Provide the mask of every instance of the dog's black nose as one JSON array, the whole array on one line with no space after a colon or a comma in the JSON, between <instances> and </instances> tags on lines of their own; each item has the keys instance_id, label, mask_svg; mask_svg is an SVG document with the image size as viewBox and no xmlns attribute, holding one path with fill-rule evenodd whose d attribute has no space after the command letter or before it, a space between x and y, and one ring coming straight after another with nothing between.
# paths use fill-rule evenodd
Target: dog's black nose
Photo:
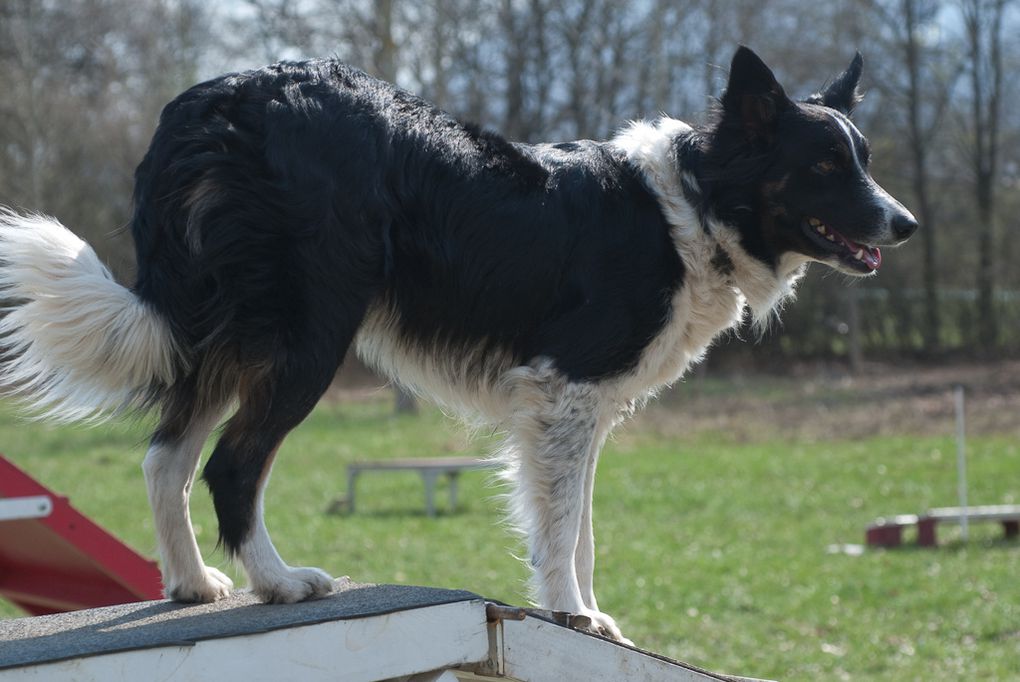
<instances>
[{"instance_id":1,"label":"dog's black nose","mask_svg":"<svg viewBox=\"0 0 1020 682\"><path fill-rule=\"evenodd\" d=\"M902 241L908 238L918 229L919 225L914 216L909 213L902 213L897 215L892 219L891 226L892 232L898 240Z\"/></svg>"}]
</instances>

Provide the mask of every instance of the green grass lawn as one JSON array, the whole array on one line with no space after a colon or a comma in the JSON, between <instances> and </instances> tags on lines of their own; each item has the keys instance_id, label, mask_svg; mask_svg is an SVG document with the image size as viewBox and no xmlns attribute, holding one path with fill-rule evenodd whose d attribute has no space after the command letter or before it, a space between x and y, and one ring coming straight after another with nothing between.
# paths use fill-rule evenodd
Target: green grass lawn
<instances>
[{"instance_id":1,"label":"green grass lawn","mask_svg":"<svg viewBox=\"0 0 1020 682\"><path fill-rule=\"evenodd\" d=\"M998 526L974 526L970 543L960 544L955 530L942 530L949 543L936 550L867 551L862 557L827 553L829 544L863 542L864 527L873 517L955 503L954 444L946 437L905 436L814 442L738 442L727 434L704 432L685 440L656 434L638 419L611 441L600 464L595 513L598 542L597 590L601 605L638 645L711 669L784 680L853 679L897 680L1018 679L1020 664L1020 544L1001 540ZM501 601L524 602L526 568L509 555L522 553L518 542L502 527L498 499L484 472L462 475L460 511L425 518L421 481L413 474L367 474L359 480L359 510L352 517L324 513L344 489L344 465L356 459L488 452L492 439L466 440L457 424L430 410L418 417L392 417L388 397L374 401L324 404L289 438L279 456L268 494L268 525L283 556L291 563L316 565L359 581L411 583L467 589ZM140 466L146 431L141 424L86 429L30 424L0 415L0 450L142 553L153 555L154 542ZM970 440L970 499L974 504L1012 503L1020 498L1020 443L1005 437L982 436ZM192 506L197 532L209 562L223 567L227 562L215 549L216 529L208 497L199 487ZM18 615L5 604L1 616Z\"/></svg>"}]
</instances>

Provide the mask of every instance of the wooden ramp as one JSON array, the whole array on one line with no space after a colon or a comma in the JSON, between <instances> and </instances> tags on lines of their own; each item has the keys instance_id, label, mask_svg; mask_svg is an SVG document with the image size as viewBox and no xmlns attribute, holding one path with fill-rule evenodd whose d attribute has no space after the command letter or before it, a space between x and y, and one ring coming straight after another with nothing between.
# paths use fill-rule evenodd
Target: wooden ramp
<instances>
[{"instance_id":1,"label":"wooden ramp","mask_svg":"<svg viewBox=\"0 0 1020 682\"><path fill-rule=\"evenodd\" d=\"M38 617L0 621L0 682L57 682L63 680L110 682L146 680L277 682L282 679L321 682L385 680L411 682L477 682L486 680L555 681L578 680L692 682L742 679L711 673L685 664L579 632L529 611L492 604L473 593L424 587L356 584L340 579L335 592L322 600L289 605L265 605L246 593L237 593L215 604L182 605L164 601L141 602Z\"/></svg>"},{"instance_id":2,"label":"wooden ramp","mask_svg":"<svg viewBox=\"0 0 1020 682\"><path fill-rule=\"evenodd\" d=\"M0 597L7 599L31 614L37 615L158 598L162 595L160 572L156 563L141 556L74 508L65 497L57 495L0 455Z\"/></svg>"}]
</instances>

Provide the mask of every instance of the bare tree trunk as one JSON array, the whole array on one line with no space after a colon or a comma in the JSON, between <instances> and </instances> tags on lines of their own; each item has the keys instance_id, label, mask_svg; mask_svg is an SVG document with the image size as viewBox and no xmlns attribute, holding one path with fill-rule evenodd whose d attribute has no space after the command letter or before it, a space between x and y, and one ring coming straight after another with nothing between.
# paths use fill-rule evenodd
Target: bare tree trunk
<instances>
[{"instance_id":1,"label":"bare tree trunk","mask_svg":"<svg viewBox=\"0 0 1020 682\"><path fill-rule=\"evenodd\" d=\"M534 46L532 69L532 77L535 82L533 87L534 107L533 119L530 123L529 137L547 135L546 127L550 91L555 78L550 62L550 52L547 33L548 27L549 1L545 0L531 0L529 5L531 14L530 20L531 34L528 39Z\"/></svg>"},{"instance_id":2,"label":"bare tree trunk","mask_svg":"<svg viewBox=\"0 0 1020 682\"><path fill-rule=\"evenodd\" d=\"M431 43L428 51L433 70L431 88L433 100L441 107L449 106L448 76L444 61L447 52L448 28L451 23L450 19L451 9L447 0L437 0L432 9L433 15L432 20Z\"/></svg>"},{"instance_id":3,"label":"bare tree trunk","mask_svg":"<svg viewBox=\"0 0 1020 682\"><path fill-rule=\"evenodd\" d=\"M923 330L925 352L933 353L938 351L940 344L940 315L937 290L936 219L929 191L928 145L931 137L922 122L921 61L917 32L918 22L918 0L903 0L902 5L905 34L903 45L908 68L908 84L907 93L909 110L908 133L914 173L913 178L913 191L923 227L921 231L923 251L923 285L925 300L925 310Z\"/></svg>"},{"instance_id":4,"label":"bare tree trunk","mask_svg":"<svg viewBox=\"0 0 1020 682\"><path fill-rule=\"evenodd\" d=\"M977 273L979 346L987 353L997 346L998 326L997 313L994 302L995 286L995 237L996 233L995 184L997 180L1000 113L1003 74L1002 51L1002 22L1007 0L966 0L962 7L969 51L969 66L971 81L973 140L972 160L975 179L975 196L978 218L977 235L979 260Z\"/></svg>"},{"instance_id":5,"label":"bare tree trunk","mask_svg":"<svg viewBox=\"0 0 1020 682\"><path fill-rule=\"evenodd\" d=\"M593 40L591 24L592 14L595 8L594 3L586 2L581 5L577 15L572 18L561 1L558 31L563 41L564 57L569 68L568 99L563 113L565 118L574 124L573 136L580 138L590 137L592 133L590 107L592 80L588 75L594 67L589 42Z\"/></svg>"},{"instance_id":6,"label":"bare tree trunk","mask_svg":"<svg viewBox=\"0 0 1020 682\"><path fill-rule=\"evenodd\" d=\"M375 43L374 56L374 65L377 77L392 82L396 81L396 46L393 36L393 0L375 0L373 23Z\"/></svg>"},{"instance_id":7,"label":"bare tree trunk","mask_svg":"<svg viewBox=\"0 0 1020 682\"><path fill-rule=\"evenodd\" d=\"M718 75L716 60L718 58L720 38L719 38L722 8L716 2L709 2L705 9L707 28L703 38L704 50L707 58L704 64L703 76L704 80L704 92L711 93L716 91L717 85L715 81Z\"/></svg>"},{"instance_id":8,"label":"bare tree trunk","mask_svg":"<svg viewBox=\"0 0 1020 682\"><path fill-rule=\"evenodd\" d=\"M506 40L505 67L505 104L504 133L512 139L526 138L524 116L524 85L527 43L519 27L526 19L520 18L512 0L503 0L500 15L500 24Z\"/></svg>"},{"instance_id":9,"label":"bare tree trunk","mask_svg":"<svg viewBox=\"0 0 1020 682\"><path fill-rule=\"evenodd\" d=\"M639 62L639 73L637 81L636 106L636 112L647 113L657 108L665 107L665 98L657 94L665 79L660 72L660 63L662 59L663 31L663 23L662 19L665 15L665 0L656 0L654 7L645 17L645 46L646 58Z\"/></svg>"}]
</instances>

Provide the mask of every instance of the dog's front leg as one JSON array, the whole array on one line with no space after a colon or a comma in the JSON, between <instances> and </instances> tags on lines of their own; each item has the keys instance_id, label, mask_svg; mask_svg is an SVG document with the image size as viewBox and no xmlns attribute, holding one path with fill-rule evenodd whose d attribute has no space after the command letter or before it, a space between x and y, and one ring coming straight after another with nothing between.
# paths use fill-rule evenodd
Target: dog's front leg
<instances>
[{"instance_id":1,"label":"dog's front leg","mask_svg":"<svg viewBox=\"0 0 1020 682\"><path fill-rule=\"evenodd\" d=\"M541 607L583 615L591 619L591 630L600 635L626 642L612 617L597 610L591 588L591 572L594 555L590 530L590 515L585 512L598 451L613 421L603 413L598 391L591 385L571 384L561 380L548 380L532 388L536 392L516 410L511 428L510 444L518 459L513 510L515 519L527 536L537 602ZM587 574L579 580L578 565ZM587 544L579 548L579 538Z\"/></svg>"}]
</instances>

